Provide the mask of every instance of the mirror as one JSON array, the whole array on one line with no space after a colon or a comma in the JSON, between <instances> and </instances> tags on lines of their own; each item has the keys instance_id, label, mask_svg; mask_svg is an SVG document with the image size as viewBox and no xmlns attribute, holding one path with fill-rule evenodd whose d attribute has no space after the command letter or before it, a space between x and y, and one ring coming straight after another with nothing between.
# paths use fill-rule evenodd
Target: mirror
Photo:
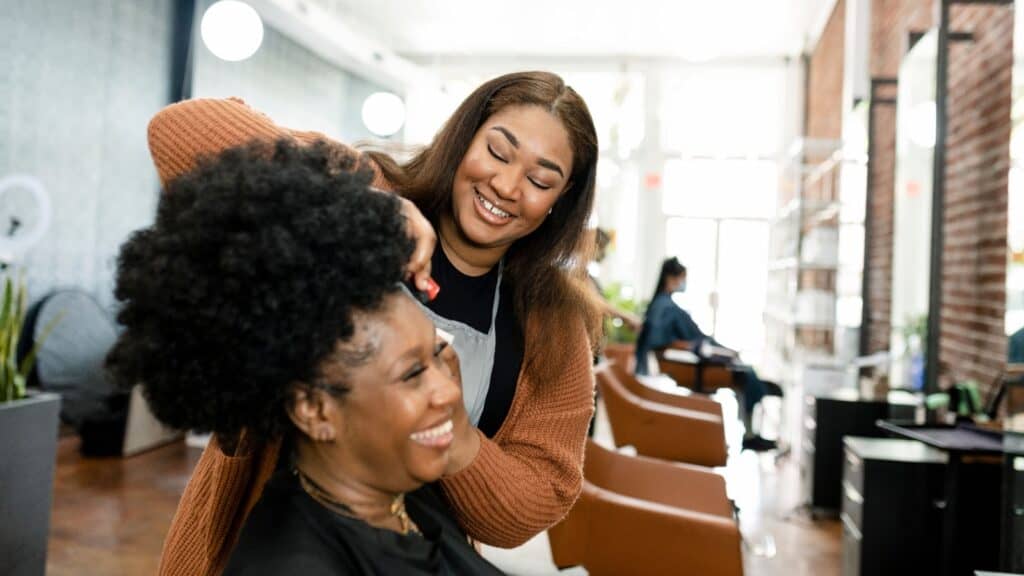
<instances>
[{"instance_id":1,"label":"mirror","mask_svg":"<svg viewBox=\"0 0 1024 576\"><path fill-rule=\"evenodd\" d=\"M894 363L890 375L891 386L898 388L923 389L925 336L929 302L930 245L933 179L933 160L936 130L935 119L937 32L933 30L922 37L905 55L899 70L896 121L896 169L894 195L894 222L890 349Z\"/></svg>"},{"instance_id":2,"label":"mirror","mask_svg":"<svg viewBox=\"0 0 1024 576\"><path fill-rule=\"evenodd\" d=\"M1024 3L1017 3L1015 9L1014 52L1012 122L1010 153L1011 167L1009 172L1007 208L1008 212L1005 328L1008 339L1007 362L1019 364L1024 363Z\"/></svg>"}]
</instances>

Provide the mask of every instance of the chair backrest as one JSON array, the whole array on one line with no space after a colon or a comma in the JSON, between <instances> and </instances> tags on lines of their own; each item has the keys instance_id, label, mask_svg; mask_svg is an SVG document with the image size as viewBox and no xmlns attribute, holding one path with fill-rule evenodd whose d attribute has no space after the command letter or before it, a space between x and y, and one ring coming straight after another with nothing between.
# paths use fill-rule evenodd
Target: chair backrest
<instances>
[{"instance_id":1,"label":"chair backrest","mask_svg":"<svg viewBox=\"0 0 1024 576\"><path fill-rule=\"evenodd\" d=\"M595 368L594 372L597 385L602 400L607 411L613 434L617 445L624 445L630 443L631 437L628 427L624 426L639 408L638 398L634 396L622 385L611 371L608 365L604 364Z\"/></svg>"},{"instance_id":2,"label":"chair backrest","mask_svg":"<svg viewBox=\"0 0 1024 576\"><path fill-rule=\"evenodd\" d=\"M606 364L597 367L594 371L601 397L607 412L613 438L616 446L634 445L640 454L670 460L693 463L704 466L724 466L727 459L727 451L722 420L721 416L686 408L682 408L644 399L633 394L618 380Z\"/></svg>"},{"instance_id":3,"label":"chair backrest","mask_svg":"<svg viewBox=\"0 0 1024 576\"><path fill-rule=\"evenodd\" d=\"M547 531L554 564L560 568L582 565L593 575L646 574L661 576L680 574L701 574L707 576L742 576L743 568L740 534L724 489L724 479L708 470L652 459L622 455L588 442L582 493L564 520ZM636 485L650 476L657 476L646 483L646 495L658 490L654 498L646 498L644 488L638 491ZM677 499L661 497L672 493L689 498L690 507L681 497ZM716 501L714 507L700 500Z\"/></svg>"},{"instance_id":4,"label":"chair backrest","mask_svg":"<svg viewBox=\"0 0 1024 576\"><path fill-rule=\"evenodd\" d=\"M611 343L607 343L603 350L603 354L607 360L618 364L625 370L631 373L634 371L635 357L636 348L633 344Z\"/></svg>"},{"instance_id":5,"label":"chair backrest","mask_svg":"<svg viewBox=\"0 0 1024 576\"><path fill-rule=\"evenodd\" d=\"M658 390L644 384L633 374L629 372L620 364L616 361L611 361L608 366L612 373L623 385L628 391L641 398L651 401L670 405L681 408L700 411L720 417L722 416L722 409L720 404L707 396L696 393L684 396Z\"/></svg>"},{"instance_id":6,"label":"chair backrest","mask_svg":"<svg viewBox=\"0 0 1024 576\"><path fill-rule=\"evenodd\" d=\"M36 361L30 381L43 390L60 394L62 398L61 417L67 423L78 428L85 420L108 417L123 418L127 408L126 395L109 380L104 366L106 355L118 336L115 326L109 315L90 294L76 289L67 289L53 292L34 305L31 311L31 322L27 322L21 343L26 353L37 340L42 338L46 329L51 330L39 346Z\"/></svg>"},{"instance_id":7,"label":"chair backrest","mask_svg":"<svg viewBox=\"0 0 1024 576\"><path fill-rule=\"evenodd\" d=\"M711 365L696 363L688 363L665 359L661 353L656 353L659 369L662 373L672 378L680 386L701 392L712 392L720 388L733 386L733 377L727 366L719 365ZM698 387L698 370L701 370L700 381Z\"/></svg>"},{"instance_id":8,"label":"chair backrest","mask_svg":"<svg viewBox=\"0 0 1024 576\"><path fill-rule=\"evenodd\" d=\"M584 465L584 479L601 488L632 497L666 505L680 507L698 512L731 518L733 510L727 496L725 479L710 468L635 455L624 454L600 445L588 438L586 447Z\"/></svg>"}]
</instances>

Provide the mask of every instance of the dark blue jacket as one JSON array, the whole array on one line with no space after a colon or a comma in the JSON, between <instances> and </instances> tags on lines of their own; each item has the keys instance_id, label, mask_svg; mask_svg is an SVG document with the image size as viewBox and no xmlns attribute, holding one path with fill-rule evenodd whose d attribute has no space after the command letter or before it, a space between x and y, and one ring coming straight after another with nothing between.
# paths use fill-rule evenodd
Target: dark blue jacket
<instances>
[{"instance_id":1,"label":"dark blue jacket","mask_svg":"<svg viewBox=\"0 0 1024 576\"><path fill-rule=\"evenodd\" d=\"M656 296L647 309L636 347L636 374L647 374L647 356L650 351L664 348L677 341L691 341L698 345L701 341L708 339L715 343L710 337L703 333L690 315L673 301L670 294L662 292Z\"/></svg>"}]
</instances>

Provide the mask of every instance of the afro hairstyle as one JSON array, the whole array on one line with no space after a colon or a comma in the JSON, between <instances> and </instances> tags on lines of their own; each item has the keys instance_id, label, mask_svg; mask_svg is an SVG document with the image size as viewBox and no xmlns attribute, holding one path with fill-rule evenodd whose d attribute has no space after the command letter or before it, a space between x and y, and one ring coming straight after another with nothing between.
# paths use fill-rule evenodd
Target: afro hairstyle
<instances>
[{"instance_id":1,"label":"afro hairstyle","mask_svg":"<svg viewBox=\"0 0 1024 576\"><path fill-rule=\"evenodd\" d=\"M293 382L316 383L321 365L339 343L353 336L353 314L379 310L386 296L398 292L412 248L398 197L370 189L372 172L322 141L306 147L280 140L275 143L254 143L200 159L195 169L171 182L160 200L154 225L134 233L119 252L115 295L122 305L117 319L124 329L107 359L108 370L123 389L140 383L156 417L174 428L212 432L234 438L243 429L262 438L278 437L287 429L286 405Z\"/></svg>"}]
</instances>

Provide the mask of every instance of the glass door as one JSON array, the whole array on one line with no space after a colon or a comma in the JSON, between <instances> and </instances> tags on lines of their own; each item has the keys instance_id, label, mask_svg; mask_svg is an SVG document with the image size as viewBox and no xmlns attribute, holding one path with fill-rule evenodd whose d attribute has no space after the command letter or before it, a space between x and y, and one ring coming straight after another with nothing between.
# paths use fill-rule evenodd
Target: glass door
<instances>
[{"instance_id":1,"label":"glass door","mask_svg":"<svg viewBox=\"0 0 1024 576\"><path fill-rule=\"evenodd\" d=\"M666 241L666 254L677 256L687 268L687 291L674 296L674 300L692 316L702 330L726 346L740 351L745 362L756 364L760 361L764 344L764 314L767 272L769 224L764 219L671 217L667 220Z\"/></svg>"}]
</instances>

